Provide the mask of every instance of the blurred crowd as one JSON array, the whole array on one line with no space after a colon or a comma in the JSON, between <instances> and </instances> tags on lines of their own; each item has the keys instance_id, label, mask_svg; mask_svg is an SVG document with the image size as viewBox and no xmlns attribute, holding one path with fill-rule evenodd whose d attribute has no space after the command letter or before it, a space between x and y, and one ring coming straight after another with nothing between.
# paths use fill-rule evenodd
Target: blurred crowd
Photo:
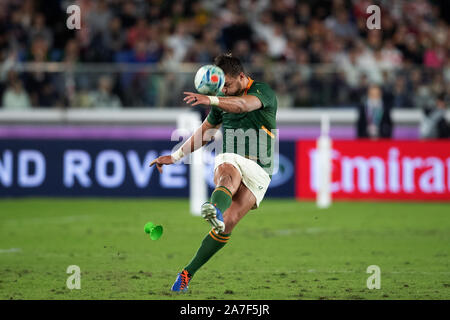
<instances>
[{"instance_id":1,"label":"blurred crowd","mask_svg":"<svg viewBox=\"0 0 450 320\"><path fill-rule=\"evenodd\" d=\"M0 97L5 108L55 107L118 108L132 106L148 107L179 106L182 102L182 90L193 90L193 69L183 68L184 63L209 64L218 53L231 52L242 60L253 78L270 83L276 90L280 107L357 107L371 85L377 85L389 96L393 108L432 108L438 96L447 104L450 97L450 44L449 11L446 1L420 0L371 1L361 0L314 0L306 1L284 0L148 0L136 1L114 0L0 0ZM90 72L78 72L76 66L83 63L127 63L154 66L151 70L123 72L112 67L110 72L95 72L95 65ZM66 25L66 9L71 3L81 7L81 30L69 30ZM381 29L369 30L366 25L367 18L366 7L376 3L381 9ZM59 62L65 66L64 72L54 72L50 69L19 69L16 65L30 62Z\"/></svg>"}]
</instances>

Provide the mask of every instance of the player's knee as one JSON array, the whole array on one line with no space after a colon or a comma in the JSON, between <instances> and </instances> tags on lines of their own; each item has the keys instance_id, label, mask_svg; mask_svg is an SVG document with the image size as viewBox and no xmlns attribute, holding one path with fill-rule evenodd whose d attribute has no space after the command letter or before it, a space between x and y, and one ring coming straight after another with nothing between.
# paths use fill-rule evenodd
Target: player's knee
<instances>
[{"instance_id":1,"label":"player's knee","mask_svg":"<svg viewBox=\"0 0 450 320\"><path fill-rule=\"evenodd\" d=\"M224 171L229 171L235 168L234 167L231 163L225 163L227 162L220 164L218 167L219 170Z\"/></svg>"},{"instance_id":2,"label":"player's knee","mask_svg":"<svg viewBox=\"0 0 450 320\"><path fill-rule=\"evenodd\" d=\"M233 181L233 177L235 177L237 169L232 165L227 163L224 163L219 166L218 167L215 176L215 184L227 187L233 195L237 190L236 185L238 185L238 181Z\"/></svg>"},{"instance_id":3,"label":"player's knee","mask_svg":"<svg viewBox=\"0 0 450 320\"><path fill-rule=\"evenodd\" d=\"M221 178L228 176L231 177L230 171L228 166L230 166L227 164L223 164L219 166L216 171L216 177Z\"/></svg>"},{"instance_id":4,"label":"player's knee","mask_svg":"<svg viewBox=\"0 0 450 320\"><path fill-rule=\"evenodd\" d=\"M233 184L232 183L232 178L230 174L225 173L218 176L216 184L219 185L225 185L225 186Z\"/></svg>"},{"instance_id":5,"label":"player's knee","mask_svg":"<svg viewBox=\"0 0 450 320\"><path fill-rule=\"evenodd\" d=\"M236 175L236 173L237 169L231 164L227 163L222 163L219 167L218 165L217 172L218 176L227 176L231 177Z\"/></svg>"}]
</instances>

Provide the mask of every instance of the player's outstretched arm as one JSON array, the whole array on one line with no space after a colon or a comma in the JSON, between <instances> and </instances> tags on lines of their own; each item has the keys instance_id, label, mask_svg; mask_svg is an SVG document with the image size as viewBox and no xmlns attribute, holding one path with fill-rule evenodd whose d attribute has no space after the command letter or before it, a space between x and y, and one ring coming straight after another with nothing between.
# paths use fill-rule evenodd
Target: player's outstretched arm
<instances>
[{"instance_id":1,"label":"player's outstretched arm","mask_svg":"<svg viewBox=\"0 0 450 320\"><path fill-rule=\"evenodd\" d=\"M191 92L184 92L185 96L184 101L192 106L201 105L207 105L216 106L224 111L231 113L241 113L250 112L258 109L262 107L262 104L259 98L253 95L235 96L220 97L203 95Z\"/></svg>"},{"instance_id":2,"label":"player's outstretched arm","mask_svg":"<svg viewBox=\"0 0 450 320\"><path fill-rule=\"evenodd\" d=\"M184 157L205 145L210 141L215 131L214 130L220 127L220 124L215 126L210 123L205 119L201 126L194 133L181 147L171 155L161 156L151 162L150 166L156 165L159 172L162 173L162 169L163 165L169 165L174 163L180 160Z\"/></svg>"}]
</instances>

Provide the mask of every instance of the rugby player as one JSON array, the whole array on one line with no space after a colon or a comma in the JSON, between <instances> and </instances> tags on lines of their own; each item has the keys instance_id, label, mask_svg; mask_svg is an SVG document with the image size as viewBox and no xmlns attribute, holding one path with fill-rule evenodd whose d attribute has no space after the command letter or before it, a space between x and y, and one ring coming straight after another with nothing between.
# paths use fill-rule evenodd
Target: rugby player
<instances>
[{"instance_id":1,"label":"rugby player","mask_svg":"<svg viewBox=\"0 0 450 320\"><path fill-rule=\"evenodd\" d=\"M206 131L214 129L219 129L222 125L223 137L223 152L216 156L214 170L214 182L216 187L212 193L209 201L203 204L201 208L201 216L210 223L212 228L203 240L198 250L192 259L177 276L171 290L186 292L192 278L201 267L229 241L233 230L239 222L250 210L258 208L263 199L270 182L273 169L273 142L276 138L276 125L277 99L274 92L267 83L256 81L246 74L239 59L228 54L222 54L215 58L214 63L224 71L225 77L225 82L221 93L216 96L211 96L190 92L185 92L184 102L192 106L211 106L211 110L203 123L185 143L176 151L172 155L162 156L152 161L150 166L155 165L161 174L164 165L171 165L209 142L205 137ZM244 133L244 137L240 139L236 132ZM200 139L201 143L194 143L196 139ZM247 134L253 130L256 134Z\"/></svg>"}]
</instances>

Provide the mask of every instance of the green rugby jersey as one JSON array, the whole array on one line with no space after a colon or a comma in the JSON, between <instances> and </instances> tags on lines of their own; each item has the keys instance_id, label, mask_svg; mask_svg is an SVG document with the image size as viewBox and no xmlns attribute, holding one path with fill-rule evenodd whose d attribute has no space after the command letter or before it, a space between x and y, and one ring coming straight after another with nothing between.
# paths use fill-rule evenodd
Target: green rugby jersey
<instances>
[{"instance_id":1,"label":"green rugby jersey","mask_svg":"<svg viewBox=\"0 0 450 320\"><path fill-rule=\"evenodd\" d=\"M214 125L222 124L223 136L223 152L229 152L238 154L257 162L271 177L273 170L273 154L276 137L275 133L276 125L277 99L275 93L267 83L253 81L249 76L249 84L246 89L244 94L253 95L260 99L262 106L260 109L245 113L238 114L226 112L216 106L212 106L207 118L208 122ZM224 96L221 92L218 96Z\"/></svg>"}]
</instances>

